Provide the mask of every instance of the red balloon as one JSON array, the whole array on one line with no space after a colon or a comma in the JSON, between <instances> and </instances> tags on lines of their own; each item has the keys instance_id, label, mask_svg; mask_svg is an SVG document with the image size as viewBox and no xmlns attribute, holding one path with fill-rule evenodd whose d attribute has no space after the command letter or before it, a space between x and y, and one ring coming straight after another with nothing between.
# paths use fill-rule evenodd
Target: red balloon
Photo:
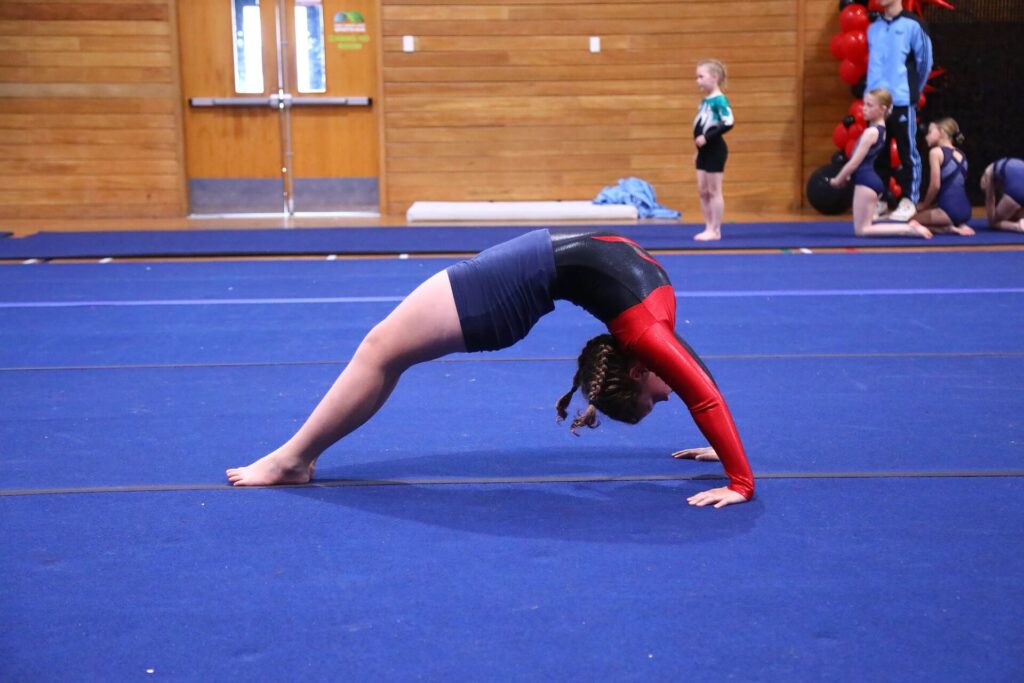
<instances>
[{"instance_id":1,"label":"red balloon","mask_svg":"<svg viewBox=\"0 0 1024 683\"><path fill-rule=\"evenodd\" d=\"M855 100L850 106L848 111L849 115L854 116L855 122L863 127L866 122L863 115L863 100Z\"/></svg>"},{"instance_id":2,"label":"red balloon","mask_svg":"<svg viewBox=\"0 0 1024 683\"><path fill-rule=\"evenodd\" d=\"M839 65L839 74L841 79L846 83L850 85L856 85L866 74L866 65L861 62L855 62L845 58Z\"/></svg>"},{"instance_id":3,"label":"red balloon","mask_svg":"<svg viewBox=\"0 0 1024 683\"><path fill-rule=\"evenodd\" d=\"M864 123L855 123L849 127L848 132L848 139L858 140L863 133L865 129Z\"/></svg>"},{"instance_id":4,"label":"red balloon","mask_svg":"<svg viewBox=\"0 0 1024 683\"><path fill-rule=\"evenodd\" d=\"M854 151L856 147L857 139L851 137L847 142L844 150L847 158L852 158Z\"/></svg>"},{"instance_id":5,"label":"red balloon","mask_svg":"<svg viewBox=\"0 0 1024 683\"><path fill-rule=\"evenodd\" d=\"M889 189L892 195L896 198L900 198L902 195L902 189L897 183L895 177L890 177L889 182Z\"/></svg>"},{"instance_id":6,"label":"red balloon","mask_svg":"<svg viewBox=\"0 0 1024 683\"><path fill-rule=\"evenodd\" d=\"M844 33L858 30L863 31L867 29L870 23L866 7L857 3L852 3L844 8L840 13L840 25Z\"/></svg>"},{"instance_id":7,"label":"red balloon","mask_svg":"<svg viewBox=\"0 0 1024 683\"><path fill-rule=\"evenodd\" d=\"M920 96L916 106L917 109L920 109L924 107L926 103L926 97L924 93L923 92Z\"/></svg>"},{"instance_id":8,"label":"red balloon","mask_svg":"<svg viewBox=\"0 0 1024 683\"><path fill-rule=\"evenodd\" d=\"M833 57L838 61L844 60L844 52L843 41L846 34L841 32L835 34L830 41L830 50Z\"/></svg>"},{"instance_id":9,"label":"red balloon","mask_svg":"<svg viewBox=\"0 0 1024 683\"><path fill-rule=\"evenodd\" d=\"M857 30L842 34L841 45L844 57L854 62L864 62L868 54L868 48L866 34L864 30Z\"/></svg>"},{"instance_id":10,"label":"red balloon","mask_svg":"<svg viewBox=\"0 0 1024 683\"><path fill-rule=\"evenodd\" d=\"M884 9L881 5L879 0L869 0L867 8L868 12L878 12L880 13L884 11Z\"/></svg>"},{"instance_id":11,"label":"red balloon","mask_svg":"<svg viewBox=\"0 0 1024 683\"><path fill-rule=\"evenodd\" d=\"M897 141L894 139L890 139L890 167L893 169L897 169L901 167L901 161L898 150Z\"/></svg>"},{"instance_id":12,"label":"red balloon","mask_svg":"<svg viewBox=\"0 0 1024 683\"><path fill-rule=\"evenodd\" d=\"M841 150L845 149L848 138L849 137L847 128L841 123L838 123L833 132L833 141L837 148Z\"/></svg>"}]
</instances>

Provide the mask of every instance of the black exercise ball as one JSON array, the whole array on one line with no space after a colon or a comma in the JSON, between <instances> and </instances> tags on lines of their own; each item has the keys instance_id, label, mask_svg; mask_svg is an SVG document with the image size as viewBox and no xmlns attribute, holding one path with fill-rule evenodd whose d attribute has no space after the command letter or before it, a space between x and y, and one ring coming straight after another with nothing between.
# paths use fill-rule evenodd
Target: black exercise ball
<instances>
[{"instance_id":1,"label":"black exercise ball","mask_svg":"<svg viewBox=\"0 0 1024 683\"><path fill-rule=\"evenodd\" d=\"M828 181L838 170L834 164L829 164L820 167L814 171L808 179L806 187L806 195L811 205L819 212L826 215L836 215L848 211L852 205L853 189L852 182L841 188L833 188Z\"/></svg>"},{"instance_id":2,"label":"black exercise ball","mask_svg":"<svg viewBox=\"0 0 1024 683\"><path fill-rule=\"evenodd\" d=\"M832 156L831 161L831 166L835 168L836 174L848 160L844 151L843 150L839 150Z\"/></svg>"}]
</instances>

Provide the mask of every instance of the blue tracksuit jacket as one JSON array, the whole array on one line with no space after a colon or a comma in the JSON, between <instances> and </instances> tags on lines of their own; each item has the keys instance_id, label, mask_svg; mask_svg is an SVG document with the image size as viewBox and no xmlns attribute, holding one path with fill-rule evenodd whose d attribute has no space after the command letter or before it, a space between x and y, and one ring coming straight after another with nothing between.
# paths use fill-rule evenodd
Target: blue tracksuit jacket
<instances>
[{"instance_id":1,"label":"blue tracksuit jacket","mask_svg":"<svg viewBox=\"0 0 1024 683\"><path fill-rule=\"evenodd\" d=\"M867 34L869 53L866 87L867 91L877 88L885 88L892 94L894 106L915 106L932 69L932 48L931 41L920 19L910 12L904 11L891 20L881 15L870 25Z\"/></svg>"}]
</instances>

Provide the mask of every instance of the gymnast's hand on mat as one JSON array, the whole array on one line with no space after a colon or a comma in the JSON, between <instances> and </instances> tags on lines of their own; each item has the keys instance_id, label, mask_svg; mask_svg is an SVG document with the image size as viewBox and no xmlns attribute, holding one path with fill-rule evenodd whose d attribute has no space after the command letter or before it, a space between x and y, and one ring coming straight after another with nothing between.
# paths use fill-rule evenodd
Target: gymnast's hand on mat
<instances>
[{"instance_id":1,"label":"gymnast's hand on mat","mask_svg":"<svg viewBox=\"0 0 1024 683\"><path fill-rule=\"evenodd\" d=\"M677 451L672 453L672 457L678 459L692 459L698 461L720 461L718 455L712 447L700 447Z\"/></svg>"},{"instance_id":2,"label":"gymnast's hand on mat","mask_svg":"<svg viewBox=\"0 0 1024 683\"><path fill-rule=\"evenodd\" d=\"M701 507L711 504L716 508L721 508L728 505L747 502L747 498L741 494L726 487L720 487L701 492L689 497L687 500L690 505Z\"/></svg>"}]
</instances>

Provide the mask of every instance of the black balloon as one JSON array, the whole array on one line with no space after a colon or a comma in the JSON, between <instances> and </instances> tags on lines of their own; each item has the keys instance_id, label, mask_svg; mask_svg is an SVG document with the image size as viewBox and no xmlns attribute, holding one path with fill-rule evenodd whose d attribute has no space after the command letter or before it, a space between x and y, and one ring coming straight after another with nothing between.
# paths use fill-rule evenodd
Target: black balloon
<instances>
[{"instance_id":1,"label":"black balloon","mask_svg":"<svg viewBox=\"0 0 1024 683\"><path fill-rule=\"evenodd\" d=\"M848 160L844 151L839 150L832 156L831 161L831 166L835 168L836 174L841 168Z\"/></svg>"},{"instance_id":2,"label":"black balloon","mask_svg":"<svg viewBox=\"0 0 1024 683\"><path fill-rule=\"evenodd\" d=\"M816 169L808 179L806 187L807 198L812 206L821 213L827 215L834 215L843 213L849 210L852 204L853 186L851 182L841 188L833 188L828 181L838 170L835 165L829 164Z\"/></svg>"},{"instance_id":3,"label":"black balloon","mask_svg":"<svg viewBox=\"0 0 1024 683\"><path fill-rule=\"evenodd\" d=\"M855 123L855 118L851 115L847 115L842 122L844 127L848 128Z\"/></svg>"},{"instance_id":4,"label":"black balloon","mask_svg":"<svg viewBox=\"0 0 1024 683\"><path fill-rule=\"evenodd\" d=\"M861 81L851 87L850 90L851 95L853 98L858 100L863 98L866 87L866 78L862 78Z\"/></svg>"}]
</instances>

